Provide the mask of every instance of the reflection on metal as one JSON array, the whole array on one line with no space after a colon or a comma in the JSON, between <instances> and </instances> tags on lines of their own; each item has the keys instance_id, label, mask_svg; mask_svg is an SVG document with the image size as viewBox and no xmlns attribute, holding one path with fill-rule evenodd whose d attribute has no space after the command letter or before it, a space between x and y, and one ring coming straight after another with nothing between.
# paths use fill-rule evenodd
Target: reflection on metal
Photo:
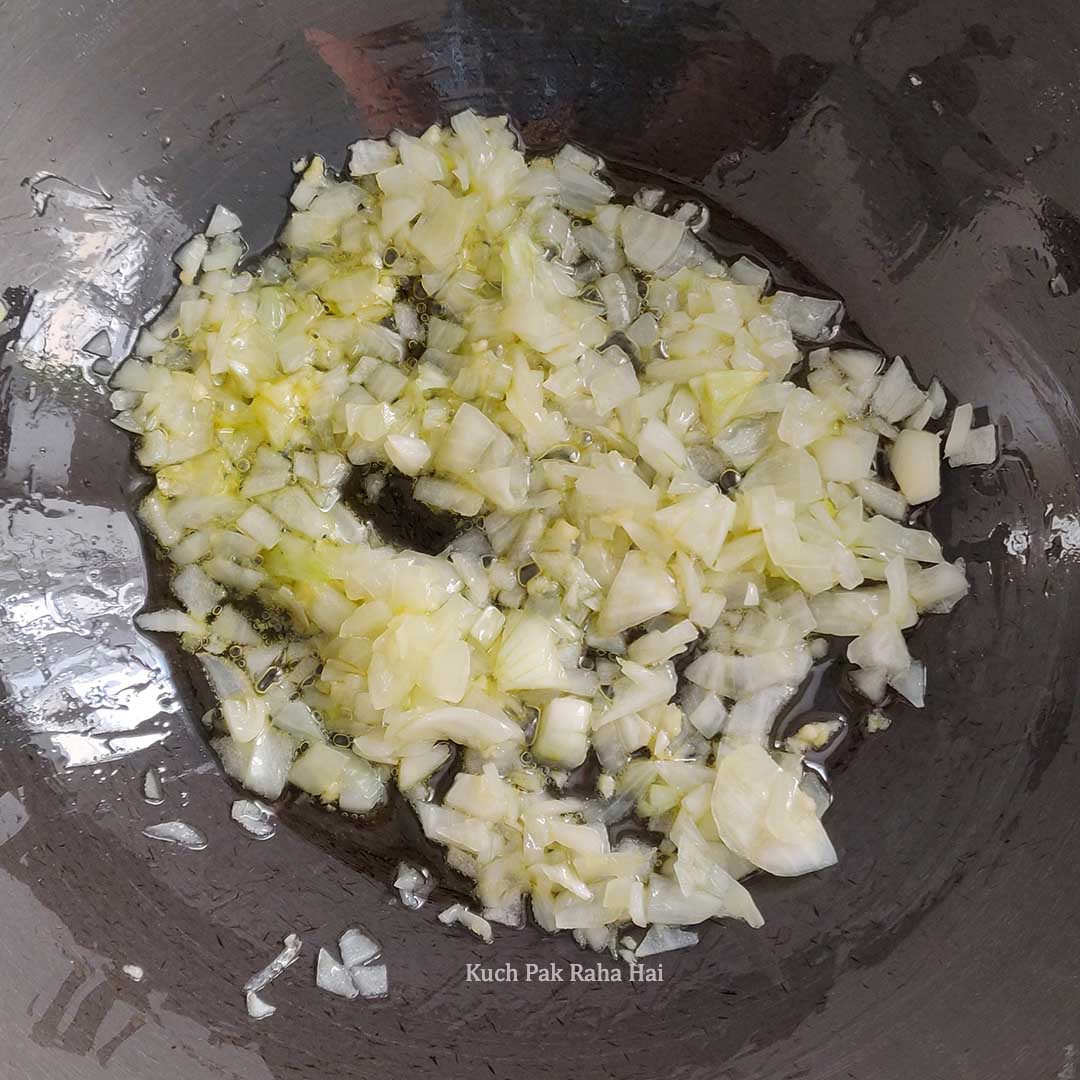
<instances>
[{"instance_id":1,"label":"reflection on metal","mask_svg":"<svg viewBox=\"0 0 1080 1080\"><path fill-rule=\"evenodd\" d=\"M144 600L145 586L141 547L131 520L121 511L58 499L40 498L6 504L6 541L0 554L0 602L5 616L0 624L0 674L34 744L50 753L61 767L100 765L162 742L169 734L171 718L179 709L164 662L135 631L131 619Z\"/></svg>"},{"instance_id":2,"label":"reflection on metal","mask_svg":"<svg viewBox=\"0 0 1080 1080\"><path fill-rule=\"evenodd\" d=\"M46 233L55 258L44 257L38 279L21 283L35 288L38 292L22 327L17 350L23 367L36 370L77 369L95 389L104 389L102 379L89 373L95 359L107 358L116 362L129 351L147 307L158 302L173 271L168 257L187 229L172 208L146 179L138 176L114 196L72 182L52 174L40 174L28 183L43 214L49 204ZM64 265L63 277L53 277L53 266Z\"/></svg>"}]
</instances>

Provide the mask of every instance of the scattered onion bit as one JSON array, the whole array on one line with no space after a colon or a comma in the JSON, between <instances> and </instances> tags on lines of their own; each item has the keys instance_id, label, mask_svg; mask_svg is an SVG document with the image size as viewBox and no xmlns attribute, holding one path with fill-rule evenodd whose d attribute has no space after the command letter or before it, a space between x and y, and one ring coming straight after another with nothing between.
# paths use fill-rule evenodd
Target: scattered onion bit
<instances>
[{"instance_id":1,"label":"scattered onion bit","mask_svg":"<svg viewBox=\"0 0 1080 1080\"><path fill-rule=\"evenodd\" d=\"M179 821L171 821L146 827L142 833L149 838L177 845L193 851L204 850L207 846L207 841L203 834L191 826Z\"/></svg>"},{"instance_id":2,"label":"scattered onion bit","mask_svg":"<svg viewBox=\"0 0 1080 1080\"><path fill-rule=\"evenodd\" d=\"M490 922L460 904L454 904L438 914L439 921L447 925L458 924L464 927L480 938L486 943L490 944L494 938Z\"/></svg>"},{"instance_id":3,"label":"scattered onion bit","mask_svg":"<svg viewBox=\"0 0 1080 1080\"><path fill-rule=\"evenodd\" d=\"M255 991L248 991L245 996L247 1012L250 1018L257 1021L267 1019L276 1013L276 1007L266 1002Z\"/></svg>"},{"instance_id":4,"label":"scattered onion bit","mask_svg":"<svg viewBox=\"0 0 1080 1080\"><path fill-rule=\"evenodd\" d=\"M427 900L434 886L430 873L425 869L414 867L404 862L399 862L394 885L404 906L413 910L418 910Z\"/></svg>"},{"instance_id":5,"label":"scattered onion bit","mask_svg":"<svg viewBox=\"0 0 1080 1080\"><path fill-rule=\"evenodd\" d=\"M289 934L284 940L284 947L274 959L264 968L254 975L243 986L245 993L256 993L262 990L294 963L302 951L302 940L295 934Z\"/></svg>"}]
</instances>

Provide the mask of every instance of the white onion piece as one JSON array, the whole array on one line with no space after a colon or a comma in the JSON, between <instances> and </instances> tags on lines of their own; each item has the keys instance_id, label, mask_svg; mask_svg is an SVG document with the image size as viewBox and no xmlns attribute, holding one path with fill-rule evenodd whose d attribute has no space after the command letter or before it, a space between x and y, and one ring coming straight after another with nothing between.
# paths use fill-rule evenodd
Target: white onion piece
<instances>
[{"instance_id":1,"label":"white onion piece","mask_svg":"<svg viewBox=\"0 0 1080 1080\"><path fill-rule=\"evenodd\" d=\"M916 504L932 500L940 494L940 436L934 433L909 429L901 432L893 444L889 457L890 467L902 493L909 503Z\"/></svg>"},{"instance_id":2,"label":"white onion piece","mask_svg":"<svg viewBox=\"0 0 1080 1080\"><path fill-rule=\"evenodd\" d=\"M581 211L592 208L596 203L608 201L615 192L606 183L574 163L556 161L554 171L558 186L558 203L570 210Z\"/></svg>"},{"instance_id":3,"label":"white onion piece","mask_svg":"<svg viewBox=\"0 0 1080 1080\"><path fill-rule=\"evenodd\" d=\"M967 594L970 587L965 575L962 560L955 564L943 563L917 571L909 576L909 586L910 594L918 610L942 613L950 611L955 604Z\"/></svg>"},{"instance_id":4,"label":"white onion piece","mask_svg":"<svg viewBox=\"0 0 1080 1080\"><path fill-rule=\"evenodd\" d=\"M712 814L719 836L732 850L767 872L781 876L790 876L813 872L836 863L836 853L818 817L812 800L799 789L799 777L777 763L763 747L747 743L724 754L718 763L711 803Z\"/></svg>"},{"instance_id":5,"label":"white onion piece","mask_svg":"<svg viewBox=\"0 0 1080 1080\"><path fill-rule=\"evenodd\" d=\"M219 204L215 207L204 234L211 238L237 230L241 227L242 223L240 217L224 206Z\"/></svg>"},{"instance_id":6,"label":"white onion piece","mask_svg":"<svg viewBox=\"0 0 1080 1080\"><path fill-rule=\"evenodd\" d=\"M891 675L897 675L907 670L911 660L903 635L893 619L884 614L848 645L847 654L849 660L860 667L881 670Z\"/></svg>"},{"instance_id":7,"label":"white onion piece","mask_svg":"<svg viewBox=\"0 0 1080 1080\"><path fill-rule=\"evenodd\" d=\"M755 288L759 294L764 292L768 289L771 279L771 272L745 257L741 257L731 264L730 270L732 277L737 281Z\"/></svg>"},{"instance_id":8,"label":"white onion piece","mask_svg":"<svg viewBox=\"0 0 1080 1080\"><path fill-rule=\"evenodd\" d=\"M592 709L591 702L571 697L556 697L546 704L540 716L536 734L531 744L531 749L535 757L544 762L569 769L575 768L583 763L587 755L589 746L588 733Z\"/></svg>"},{"instance_id":9,"label":"white onion piece","mask_svg":"<svg viewBox=\"0 0 1080 1080\"><path fill-rule=\"evenodd\" d=\"M180 271L180 280L184 283L191 283L195 281L209 247L206 235L202 234L195 234L177 250L173 258Z\"/></svg>"},{"instance_id":10,"label":"white onion piece","mask_svg":"<svg viewBox=\"0 0 1080 1080\"><path fill-rule=\"evenodd\" d=\"M352 971L352 978L355 988L361 997L368 1000L383 998L388 995L388 982L387 969L385 965L380 964L362 967Z\"/></svg>"},{"instance_id":11,"label":"white onion piece","mask_svg":"<svg viewBox=\"0 0 1080 1080\"><path fill-rule=\"evenodd\" d=\"M931 402L932 408L931 415L933 419L939 419L944 413L947 407L947 400L944 389L938 379L934 377L928 390L928 397Z\"/></svg>"},{"instance_id":12,"label":"white onion piece","mask_svg":"<svg viewBox=\"0 0 1080 1080\"><path fill-rule=\"evenodd\" d=\"M267 1019L276 1013L276 1007L266 1002L254 991L248 991L245 996L247 1013L250 1018L257 1021Z\"/></svg>"},{"instance_id":13,"label":"white onion piece","mask_svg":"<svg viewBox=\"0 0 1080 1080\"><path fill-rule=\"evenodd\" d=\"M704 736L711 739L721 731L728 716L728 711L722 699L718 695L711 693L702 694L701 699L688 714L688 718L691 724Z\"/></svg>"},{"instance_id":14,"label":"white onion piece","mask_svg":"<svg viewBox=\"0 0 1080 1080\"><path fill-rule=\"evenodd\" d=\"M992 465L998 456L996 429L994 425L986 425L970 431L961 450L949 457L949 465L955 467L974 465Z\"/></svg>"},{"instance_id":15,"label":"white onion piece","mask_svg":"<svg viewBox=\"0 0 1080 1080\"><path fill-rule=\"evenodd\" d=\"M145 976L143 968L137 965L124 965L122 968L123 973L136 982L141 982Z\"/></svg>"},{"instance_id":16,"label":"white onion piece","mask_svg":"<svg viewBox=\"0 0 1080 1080\"><path fill-rule=\"evenodd\" d=\"M231 813L232 820L236 822L251 835L260 840L272 838L276 832L276 826L273 812L263 804L255 800L237 800L232 804Z\"/></svg>"},{"instance_id":17,"label":"white onion piece","mask_svg":"<svg viewBox=\"0 0 1080 1080\"><path fill-rule=\"evenodd\" d=\"M835 334L843 314L843 304L837 300L828 300L778 290L774 295L772 313L786 319L795 335L806 341L819 342L830 340Z\"/></svg>"},{"instance_id":18,"label":"white onion piece","mask_svg":"<svg viewBox=\"0 0 1080 1080\"><path fill-rule=\"evenodd\" d=\"M962 451L968 439L972 425L974 407L970 404L961 404L955 409L944 446L944 453L946 457L953 457Z\"/></svg>"},{"instance_id":19,"label":"white onion piece","mask_svg":"<svg viewBox=\"0 0 1080 1080\"><path fill-rule=\"evenodd\" d=\"M898 521L903 520L909 512L909 505L902 493L874 479L868 477L852 481L852 487L856 494L861 497L867 509Z\"/></svg>"},{"instance_id":20,"label":"white onion piece","mask_svg":"<svg viewBox=\"0 0 1080 1080\"><path fill-rule=\"evenodd\" d=\"M921 406L904 421L905 428L920 430L924 429L933 415L933 403L928 396Z\"/></svg>"},{"instance_id":21,"label":"white onion piece","mask_svg":"<svg viewBox=\"0 0 1080 1080\"><path fill-rule=\"evenodd\" d=\"M852 381L858 383L873 377L879 373L883 364L883 358L877 353L867 350L847 348L827 350L827 357Z\"/></svg>"},{"instance_id":22,"label":"white onion piece","mask_svg":"<svg viewBox=\"0 0 1080 1080\"><path fill-rule=\"evenodd\" d=\"M489 922L460 904L454 904L438 914L439 921L447 925L458 923L489 944L493 941L493 932Z\"/></svg>"},{"instance_id":23,"label":"white onion piece","mask_svg":"<svg viewBox=\"0 0 1080 1080\"><path fill-rule=\"evenodd\" d=\"M648 273L657 271L672 259L686 232L685 225L681 222L634 206L625 208L620 219L620 235L628 261L641 270Z\"/></svg>"},{"instance_id":24,"label":"white onion piece","mask_svg":"<svg viewBox=\"0 0 1080 1080\"><path fill-rule=\"evenodd\" d=\"M201 851L207 847L207 841L203 834L191 826L179 821L170 821L145 828L142 833L149 838L177 845L193 851Z\"/></svg>"},{"instance_id":25,"label":"white onion piece","mask_svg":"<svg viewBox=\"0 0 1080 1080\"><path fill-rule=\"evenodd\" d=\"M152 805L160 805L164 800L164 792L157 769L151 768L144 773L143 792L144 801Z\"/></svg>"},{"instance_id":26,"label":"white onion piece","mask_svg":"<svg viewBox=\"0 0 1080 1080\"><path fill-rule=\"evenodd\" d=\"M391 167L397 160L398 154L396 149L383 140L363 139L350 145L349 172L353 177L363 177Z\"/></svg>"},{"instance_id":27,"label":"white onion piece","mask_svg":"<svg viewBox=\"0 0 1080 1080\"><path fill-rule=\"evenodd\" d=\"M913 706L920 708L924 707L926 686L926 669L924 664L917 660L912 660L908 667L900 673L891 675L888 680L888 684L910 702Z\"/></svg>"},{"instance_id":28,"label":"white onion piece","mask_svg":"<svg viewBox=\"0 0 1080 1080\"><path fill-rule=\"evenodd\" d=\"M874 668L865 668L851 672L852 682L861 694L871 702L880 703L886 695L887 681L887 675L883 670Z\"/></svg>"},{"instance_id":29,"label":"white onion piece","mask_svg":"<svg viewBox=\"0 0 1080 1080\"><path fill-rule=\"evenodd\" d=\"M640 943L634 951L634 958L640 960L647 957L694 946L699 943L699 935L693 931L689 931L676 927L653 925L649 929Z\"/></svg>"},{"instance_id":30,"label":"white onion piece","mask_svg":"<svg viewBox=\"0 0 1080 1080\"><path fill-rule=\"evenodd\" d=\"M765 688L737 702L728 715L724 728L725 741L732 744L748 742L763 746L768 746L773 725L782 708L795 693L792 687L780 685Z\"/></svg>"},{"instance_id":31,"label":"white onion piece","mask_svg":"<svg viewBox=\"0 0 1080 1080\"><path fill-rule=\"evenodd\" d=\"M338 943L343 965L351 972L356 968L365 964L379 956L381 949L377 942L361 931L354 928L346 931L341 935Z\"/></svg>"},{"instance_id":32,"label":"white onion piece","mask_svg":"<svg viewBox=\"0 0 1080 1080\"><path fill-rule=\"evenodd\" d=\"M925 395L914 382L906 365L900 357L896 357L886 371L873 395L872 404L875 412L888 423L896 423L906 418L923 404Z\"/></svg>"},{"instance_id":33,"label":"white onion piece","mask_svg":"<svg viewBox=\"0 0 1080 1080\"><path fill-rule=\"evenodd\" d=\"M349 972L344 965L335 960L331 954L324 948L320 948L317 960L316 985L320 989L346 999L355 999L359 992Z\"/></svg>"},{"instance_id":34,"label":"white onion piece","mask_svg":"<svg viewBox=\"0 0 1080 1080\"><path fill-rule=\"evenodd\" d=\"M508 719L474 709L446 707L403 717L387 730L390 738L403 744L452 738L464 745L485 749L505 743L521 743L525 738L520 728Z\"/></svg>"},{"instance_id":35,"label":"white onion piece","mask_svg":"<svg viewBox=\"0 0 1080 1080\"><path fill-rule=\"evenodd\" d=\"M247 993L257 993L266 987L296 961L302 950L302 940L295 934L288 934L284 940L284 947L269 964L250 978L244 985L243 990Z\"/></svg>"},{"instance_id":36,"label":"white onion piece","mask_svg":"<svg viewBox=\"0 0 1080 1080\"><path fill-rule=\"evenodd\" d=\"M669 611L679 602L679 594L670 575L660 563L632 550L626 556L610 587L599 617L599 627L603 633L617 633Z\"/></svg>"},{"instance_id":37,"label":"white onion piece","mask_svg":"<svg viewBox=\"0 0 1080 1080\"><path fill-rule=\"evenodd\" d=\"M412 910L418 910L427 901L434 886L434 882L427 871L413 867L401 861L398 865L396 876L393 884L404 906Z\"/></svg>"}]
</instances>

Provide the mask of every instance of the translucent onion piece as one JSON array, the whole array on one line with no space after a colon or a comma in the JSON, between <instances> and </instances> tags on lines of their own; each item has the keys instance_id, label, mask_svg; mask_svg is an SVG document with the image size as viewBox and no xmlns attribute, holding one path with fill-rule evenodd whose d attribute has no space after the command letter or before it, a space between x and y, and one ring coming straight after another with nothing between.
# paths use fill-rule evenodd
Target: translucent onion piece
<instances>
[{"instance_id":1,"label":"translucent onion piece","mask_svg":"<svg viewBox=\"0 0 1080 1080\"><path fill-rule=\"evenodd\" d=\"M178 845L193 851L201 851L207 847L207 841L204 835L191 826L179 821L170 821L145 828L142 833L149 838Z\"/></svg>"},{"instance_id":2,"label":"translucent onion piece","mask_svg":"<svg viewBox=\"0 0 1080 1080\"><path fill-rule=\"evenodd\" d=\"M316 985L321 989L325 991L347 999L353 999L357 997L359 992L349 972L344 965L335 960L325 948L321 948L318 954L317 962Z\"/></svg>"},{"instance_id":3,"label":"translucent onion piece","mask_svg":"<svg viewBox=\"0 0 1080 1080\"><path fill-rule=\"evenodd\" d=\"M262 990L294 963L301 953L302 947L302 940L295 934L288 934L284 940L284 947L268 965L254 975L243 986L245 993L257 993Z\"/></svg>"},{"instance_id":4,"label":"translucent onion piece","mask_svg":"<svg viewBox=\"0 0 1080 1080\"><path fill-rule=\"evenodd\" d=\"M647 957L697 945L700 936L695 932L683 930L680 928L655 925L649 929L640 943L634 951L634 957L639 960Z\"/></svg>"},{"instance_id":5,"label":"translucent onion piece","mask_svg":"<svg viewBox=\"0 0 1080 1080\"><path fill-rule=\"evenodd\" d=\"M263 804L254 800L238 800L233 803L231 810L231 818L250 834L257 839L263 840L272 838L276 832L276 826L273 812Z\"/></svg>"}]
</instances>

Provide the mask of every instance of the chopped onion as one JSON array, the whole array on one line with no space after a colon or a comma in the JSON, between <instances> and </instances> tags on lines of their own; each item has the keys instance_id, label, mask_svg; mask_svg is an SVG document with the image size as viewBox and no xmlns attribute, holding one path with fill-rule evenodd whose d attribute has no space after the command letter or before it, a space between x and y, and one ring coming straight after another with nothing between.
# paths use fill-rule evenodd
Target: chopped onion
<instances>
[{"instance_id":1,"label":"chopped onion","mask_svg":"<svg viewBox=\"0 0 1080 1080\"><path fill-rule=\"evenodd\" d=\"M925 703L926 677L926 669L924 664L917 660L912 660L908 667L903 671L889 677L888 683L913 705L918 708L922 708Z\"/></svg>"},{"instance_id":2,"label":"chopped onion","mask_svg":"<svg viewBox=\"0 0 1080 1080\"><path fill-rule=\"evenodd\" d=\"M837 862L835 851L819 820L812 800L799 789L799 775L784 768L762 747L748 743L724 754L718 763L712 798L712 815L721 840L736 853L767 872L781 876L789 876L813 872Z\"/></svg>"},{"instance_id":3,"label":"chopped onion","mask_svg":"<svg viewBox=\"0 0 1080 1080\"><path fill-rule=\"evenodd\" d=\"M890 467L904 497L912 505L932 500L940 494L940 436L930 432L909 429L900 432L893 444L889 459Z\"/></svg>"},{"instance_id":4,"label":"chopped onion","mask_svg":"<svg viewBox=\"0 0 1080 1080\"><path fill-rule=\"evenodd\" d=\"M699 935L693 931L689 931L676 927L653 925L649 929L640 943L634 951L634 956L637 960L671 951L694 946L699 943Z\"/></svg>"},{"instance_id":5,"label":"chopped onion","mask_svg":"<svg viewBox=\"0 0 1080 1080\"><path fill-rule=\"evenodd\" d=\"M368 1000L386 997L388 992L387 966L381 964L362 967L352 973L353 983L360 996Z\"/></svg>"},{"instance_id":6,"label":"chopped onion","mask_svg":"<svg viewBox=\"0 0 1080 1080\"><path fill-rule=\"evenodd\" d=\"M261 840L272 838L276 832L276 827L272 811L258 800L237 800L232 804L231 815L232 819L254 837Z\"/></svg>"},{"instance_id":7,"label":"chopped onion","mask_svg":"<svg viewBox=\"0 0 1080 1080\"><path fill-rule=\"evenodd\" d=\"M214 209L209 222L205 231L206 236L212 238L237 230L241 227L241 219L233 212L219 203Z\"/></svg>"},{"instance_id":8,"label":"chopped onion","mask_svg":"<svg viewBox=\"0 0 1080 1080\"><path fill-rule=\"evenodd\" d=\"M531 745L532 752L539 760L568 769L575 768L583 763L588 751L588 733L592 708L590 702L570 697L557 697L548 702L541 715L536 734Z\"/></svg>"},{"instance_id":9,"label":"chopped onion","mask_svg":"<svg viewBox=\"0 0 1080 1080\"><path fill-rule=\"evenodd\" d=\"M672 259L686 231L684 224L676 219L668 218L637 207L631 206L624 209L620 219L620 235L629 263L646 273L657 271Z\"/></svg>"},{"instance_id":10,"label":"chopped onion","mask_svg":"<svg viewBox=\"0 0 1080 1080\"><path fill-rule=\"evenodd\" d=\"M868 509L898 521L903 520L909 512L909 505L903 494L872 478L866 478L852 480L852 488Z\"/></svg>"},{"instance_id":11,"label":"chopped onion","mask_svg":"<svg viewBox=\"0 0 1080 1080\"><path fill-rule=\"evenodd\" d=\"M396 149L383 140L363 139L350 145L349 172L353 177L363 177L389 168L396 163L398 156Z\"/></svg>"},{"instance_id":12,"label":"chopped onion","mask_svg":"<svg viewBox=\"0 0 1080 1080\"><path fill-rule=\"evenodd\" d=\"M887 370L873 395L872 404L875 412L888 423L896 423L904 419L921 406L926 397L914 382L903 360L898 356Z\"/></svg>"},{"instance_id":13,"label":"chopped onion","mask_svg":"<svg viewBox=\"0 0 1080 1080\"><path fill-rule=\"evenodd\" d=\"M447 925L456 923L465 927L488 944L493 941L493 933L490 923L485 919L468 910L464 905L454 904L438 914L439 921Z\"/></svg>"},{"instance_id":14,"label":"chopped onion","mask_svg":"<svg viewBox=\"0 0 1080 1080\"><path fill-rule=\"evenodd\" d=\"M754 288L759 294L763 293L768 289L771 279L771 273L766 269L756 264L751 260L745 257L741 257L731 264L730 271L732 276L736 281Z\"/></svg>"},{"instance_id":15,"label":"chopped onion","mask_svg":"<svg viewBox=\"0 0 1080 1080\"><path fill-rule=\"evenodd\" d=\"M408 864L402 862L398 864L397 873L393 884L403 904L413 910L418 910L427 900L434 886L434 882L427 871L413 867Z\"/></svg>"},{"instance_id":16,"label":"chopped onion","mask_svg":"<svg viewBox=\"0 0 1080 1080\"><path fill-rule=\"evenodd\" d=\"M302 940L295 934L288 934L284 940L284 947L269 964L254 975L243 986L245 993L257 993L266 987L296 961L302 950Z\"/></svg>"},{"instance_id":17,"label":"chopped onion","mask_svg":"<svg viewBox=\"0 0 1080 1080\"><path fill-rule=\"evenodd\" d=\"M355 999L359 992L350 973L344 965L335 960L331 954L324 948L320 948L317 960L316 984L318 988L325 991L347 999Z\"/></svg>"},{"instance_id":18,"label":"chopped onion","mask_svg":"<svg viewBox=\"0 0 1080 1080\"><path fill-rule=\"evenodd\" d=\"M640 957L693 943L688 927L709 918L763 919L740 879L757 867L786 875L825 867L836 857L819 820L830 800L796 754L772 749L775 722L835 636L847 638L854 686L876 703L893 690L921 706L926 672L903 638L920 614L947 611L968 592L962 563L948 564L932 533L906 524L911 508L939 493L939 435L924 430L947 406L939 383L922 392L903 361L858 348L813 348L799 381L800 343L830 341L844 312L839 301L771 290L770 271L743 257L727 267L694 236L708 215L691 202L662 214L662 191L617 200L599 159L575 146L527 160L506 120L464 112L424 132L353 143L345 176L314 156L297 163L290 215L274 251L246 270L238 216L222 208L175 255L181 282L110 382L116 424L138 436L137 458L157 479L137 513L174 565L176 606L137 616L142 629L175 633L199 658L219 705L206 719L223 768L259 798L276 800L289 784L346 813L363 816L383 804L394 781L454 870L474 880L479 914L457 904L439 916L491 939L491 921L520 926L528 907L544 929L570 929L581 946L632 955L619 928L641 927ZM376 942L354 929L317 961L318 984L348 998L386 993ZM946 450L951 464L991 462L998 451L993 427L970 430L971 407L960 406ZM402 863L394 883L404 905L419 908L435 886L430 875ZM247 798L233 804L232 818L260 839L275 829L270 807ZM570 773L595 755L602 769L593 794L569 796ZM615 840L607 828L635 812L661 840ZM784 743L799 752L833 735L816 723ZM160 840L193 840L175 821L147 831ZM274 1011L256 996L265 983L247 987L253 1017Z\"/></svg>"},{"instance_id":19,"label":"chopped onion","mask_svg":"<svg viewBox=\"0 0 1080 1080\"><path fill-rule=\"evenodd\" d=\"M276 1007L266 1002L254 991L248 991L245 996L247 1012L250 1018L257 1021L267 1019L276 1013Z\"/></svg>"},{"instance_id":20,"label":"chopped onion","mask_svg":"<svg viewBox=\"0 0 1080 1080\"><path fill-rule=\"evenodd\" d=\"M356 929L351 929L344 932L338 942L343 965L351 972L379 956L381 950L379 945L372 939L361 931Z\"/></svg>"},{"instance_id":21,"label":"chopped onion","mask_svg":"<svg viewBox=\"0 0 1080 1080\"><path fill-rule=\"evenodd\" d=\"M160 778L157 771L152 768L145 771L143 784L144 800L151 805L157 805L164 802L164 793Z\"/></svg>"},{"instance_id":22,"label":"chopped onion","mask_svg":"<svg viewBox=\"0 0 1080 1080\"><path fill-rule=\"evenodd\" d=\"M843 314L843 304L837 300L827 300L778 290L774 295L771 311L773 315L780 315L788 321L794 335L806 341L819 342L830 340L835 334Z\"/></svg>"},{"instance_id":23,"label":"chopped onion","mask_svg":"<svg viewBox=\"0 0 1080 1080\"><path fill-rule=\"evenodd\" d=\"M933 419L938 419L943 415L947 407L947 399L943 388L936 377L931 382L928 392L928 397L931 403L932 407L931 415Z\"/></svg>"},{"instance_id":24,"label":"chopped onion","mask_svg":"<svg viewBox=\"0 0 1080 1080\"><path fill-rule=\"evenodd\" d=\"M992 465L997 457L997 433L994 425L988 425L971 429L961 450L949 456L949 465L955 467L974 465Z\"/></svg>"}]
</instances>

